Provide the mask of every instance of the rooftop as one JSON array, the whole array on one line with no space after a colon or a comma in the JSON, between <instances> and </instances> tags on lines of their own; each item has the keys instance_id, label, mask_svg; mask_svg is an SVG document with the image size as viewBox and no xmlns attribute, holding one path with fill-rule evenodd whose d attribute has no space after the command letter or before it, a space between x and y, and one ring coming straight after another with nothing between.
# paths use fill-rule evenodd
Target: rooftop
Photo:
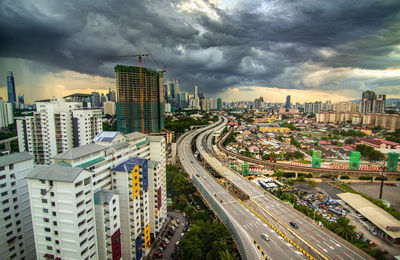
<instances>
[{"instance_id":1,"label":"rooftop","mask_svg":"<svg viewBox=\"0 0 400 260\"><path fill-rule=\"evenodd\" d=\"M110 200L111 200L115 193L113 192L115 191L105 190L100 190L94 193L94 202L95 204L100 205L106 203L108 204Z\"/></svg>"},{"instance_id":2,"label":"rooftop","mask_svg":"<svg viewBox=\"0 0 400 260\"><path fill-rule=\"evenodd\" d=\"M138 132L132 132L134 133L130 133L125 135L128 140L131 141L145 137L146 137L146 135L142 133Z\"/></svg>"},{"instance_id":3,"label":"rooftop","mask_svg":"<svg viewBox=\"0 0 400 260\"><path fill-rule=\"evenodd\" d=\"M7 165L14 164L20 162L29 160L34 158L32 155L26 152L23 152L19 153L14 153L9 155L1 156L0 159L0 167L6 166Z\"/></svg>"},{"instance_id":4,"label":"rooftop","mask_svg":"<svg viewBox=\"0 0 400 260\"><path fill-rule=\"evenodd\" d=\"M83 170L82 168L67 167L63 166L58 166L53 165L49 166L32 169L28 174L26 178L28 179L47 180L57 181L64 182L73 182L79 175Z\"/></svg>"},{"instance_id":5,"label":"rooftop","mask_svg":"<svg viewBox=\"0 0 400 260\"><path fill-rule=\"evenodd\" d=\"M348 192L346 193L336 194L343 200L360 213L375 225L383 231L393 238L400 238L400 221L387 212L381 208L377 206L368 200L357 194ZM386 228L389 227L389 229Z\"/></svg>"},{"instance_id":6,"label":"rooftop","mask_svg":"<svg viewBox=\"0 0 400 260\"><path fill-rule=\"evenodd\" d=\"M101 131L93 140L93 142L112 142L116 136L117 136L119 132L115 131Z\"/></svg>"},{"instance_id":7,"label":"rooftop","mask_svg":"<svg viewBox=\"0 0 400 260\"><path fill-rule=\"evenodd\" d=\"M113 168L112 171L127 172L129 172L133 170L135 165L140 165L147 164L144 162L148 160L143 158L138 157L134 157L123 162Z\"/></svg>"},{"instance_id":8,"label":"rooftop","mask_svg":"<svg viewBox=\"0 0 400 260\"><path fill-rule=\"evenodd\" d=\"M107 146L106 146L93 143L85 145L78 147L72 148L62 153L56 155L51 158L53 159L72 160L91 154L107 149Z\"/></svg>"}]
</instances>

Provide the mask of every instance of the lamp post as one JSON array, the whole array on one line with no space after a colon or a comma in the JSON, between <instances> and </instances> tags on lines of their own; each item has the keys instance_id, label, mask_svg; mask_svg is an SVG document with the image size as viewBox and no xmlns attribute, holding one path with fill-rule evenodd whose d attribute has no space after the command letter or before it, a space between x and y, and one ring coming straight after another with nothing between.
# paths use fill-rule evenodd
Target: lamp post
<instances>
[{"instance_id":1,"label":"lamp post","mask_svg":"<svg viewBox=\"0 0 400 260\"><path fill-rule=\"evenodd\" d=\"M384 174L385 167L384 165L384 161L381 165L380 171L381 173L381 180L380 191L379 198L381 201L382 197L383 190Z\"/></svg>"}]
</instances>

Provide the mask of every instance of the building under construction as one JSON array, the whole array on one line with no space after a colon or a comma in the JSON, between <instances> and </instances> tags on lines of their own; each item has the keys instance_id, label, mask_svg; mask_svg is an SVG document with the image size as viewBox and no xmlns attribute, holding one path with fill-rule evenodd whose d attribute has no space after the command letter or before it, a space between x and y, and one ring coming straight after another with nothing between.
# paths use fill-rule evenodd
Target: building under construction
<instances>
[{"instance_id":1,"label":"building under construction","mask_svg":"<svg viewBox=\"0 0 400 260\"><path fill-rule=\"evenodd\" d=\"M117 99L116 108L117 130L125 134L137 131L144 133L157 133L164 128L164 107L163 84L163 73L143 67L139 67L118 65L114 67L116 78L116 91Z\"/></svg>"}]
</instances>

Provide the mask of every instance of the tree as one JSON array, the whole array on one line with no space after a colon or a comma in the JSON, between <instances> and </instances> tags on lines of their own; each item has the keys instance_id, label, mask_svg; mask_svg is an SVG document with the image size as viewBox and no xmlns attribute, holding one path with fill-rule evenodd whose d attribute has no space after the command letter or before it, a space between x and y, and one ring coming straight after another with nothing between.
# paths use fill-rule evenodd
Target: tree
<instances>
[{"instance_id":1,"label":"tree","mask_svg":"<svg viewBox=\"0 0 400 260\"><path fill-rule=\"evenodd\" d=\"M376 150L372 147L366 145L360 144L361 145L357 145L356 150L360 152L362 156L366 158L370 161L382 161L385 157L385 155L379 151Z\"/></svg>"},{"instance_id":2,"label":"tree","mask_svg":"<svg viewBox=\"0 0 400 260\"><path fill-rule=\"evenodd\" d=\"M350 220L346 218L342 217L337 220L337 223L334 224L334 228L333 229L335 233L336 233L348 241L350 241L354 239L355 235L355 226L349 225Z\"/></svg>"},{"instance_id":3,"label":"tree","mask_svg":"<svg viewBox=\"0 0 400 260\"><path fill-rule=\"evenodd\" d=\"M227 248L223 251L219 251L220 260L239 260L239 259L238 255L234 252L230 253Z\"/></svg>"},{"instance_id":4,"label":"tree","mask_svg":"<svg viewBox=\"0 0 400 260\"><path fill-rule=\"evenodd\" d=\"M185 177L181 174L179 172L174 178L171 184L172 186L173 192L174 190L175 195L184 195L188 193L189 189L190 189L189 184Z\"/></svg>"}]
</instances>

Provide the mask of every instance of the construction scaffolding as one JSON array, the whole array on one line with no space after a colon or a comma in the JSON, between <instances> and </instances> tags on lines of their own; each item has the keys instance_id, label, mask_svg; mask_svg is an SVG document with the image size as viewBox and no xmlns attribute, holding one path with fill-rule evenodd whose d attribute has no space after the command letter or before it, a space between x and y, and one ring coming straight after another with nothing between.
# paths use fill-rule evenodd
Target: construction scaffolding
<instances>
[{"instance_id":1,"label":"construction scaffolding","mask_svg":"<svg viewBox=\"0 0 400 260\"><path fill-rule=\"evenodd\" d=\"M399 154L397 153L388 153L387 167L387 171L395 171L397 170Z\"/></svg>"},{"instance_id":2,"label":"construction scaffolding","mask_svg":"<svg viewBox=\"0 0 400 260\"><path fill-rule=\"evenodd\" d=\"M313 150L312 157L312 167L315 168L320 168L321 166L321 151L319 150Z\"/></svg>"},{"instance_id":3,"label":"construction scaffolding","mask_svg":"<svg viewBox=\"0 0 400 260\"><path fill-rule=\"evenodd\" d=\"M350 151L349 162L349 170L359 170L359 165L361 156L360 152L354 151Z\"/></svg>"}]
</instances>

